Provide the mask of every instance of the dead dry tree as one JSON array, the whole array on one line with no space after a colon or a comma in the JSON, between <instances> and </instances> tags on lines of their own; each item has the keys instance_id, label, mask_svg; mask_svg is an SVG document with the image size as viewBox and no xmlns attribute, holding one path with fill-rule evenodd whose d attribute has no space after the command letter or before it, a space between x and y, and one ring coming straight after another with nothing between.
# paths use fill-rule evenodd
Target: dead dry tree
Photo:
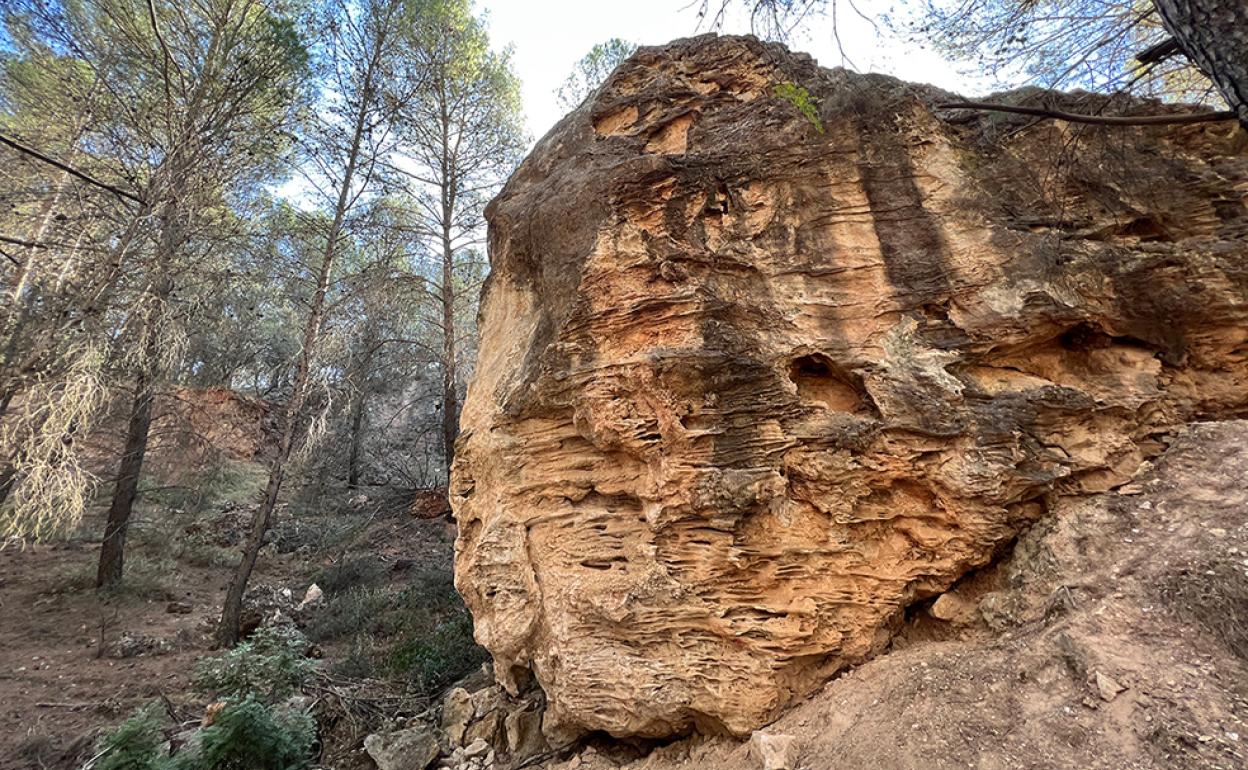
<instances>
[{"instance_id":1,"label":"dead dry tree","mask_svg":"<svg viewBox=\"0 0 1248 770\"><path fill-rule=\"evenodd\" d=\"M38 380L22 393L20 404L8 414L0 429L0 445L10 448L10 454L0 472L0 538L41 539L71 530L78 524L89 502L96 479L84 466L79 437L92 429L103 411L107 392L102 373L105 357L100 349L88 346L73 352L68 369L55 379Z\"/></svg>"}]
</instances>

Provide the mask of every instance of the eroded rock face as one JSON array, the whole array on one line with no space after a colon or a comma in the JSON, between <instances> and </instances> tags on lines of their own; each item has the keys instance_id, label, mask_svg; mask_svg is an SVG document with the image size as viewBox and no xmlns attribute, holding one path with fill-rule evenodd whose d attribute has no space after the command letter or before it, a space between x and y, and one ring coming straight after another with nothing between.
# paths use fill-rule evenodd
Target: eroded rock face
<instances>
[{"instance_id":1,"label":"eroded rock face","mask_svg":"<svg viewBox=\"0 0 1248 770\"><path fill-rule=\"evenodd\" d=\"M1159 129L1081 128L979 117L954 124L933 113L941 93L883 78L819 69L809 58L749 39L707 37L642 50L539 144L489 209L492 274L482 302L480 355L464 409L451 496L459 525L456 577L501 681L512 690L531 671L548 695L547 732L662 736L696 728L745 735L835 672L881 651L909 604L942 592L1044 514L1046 497L1105 490L1128 478L1171 426L1196 417L1231 414L1248 406L1248 166L1242 133L1234 123ZM783 83L804 87L819 111L817 124L775 89Z\"/></svg>"}]
</instances>

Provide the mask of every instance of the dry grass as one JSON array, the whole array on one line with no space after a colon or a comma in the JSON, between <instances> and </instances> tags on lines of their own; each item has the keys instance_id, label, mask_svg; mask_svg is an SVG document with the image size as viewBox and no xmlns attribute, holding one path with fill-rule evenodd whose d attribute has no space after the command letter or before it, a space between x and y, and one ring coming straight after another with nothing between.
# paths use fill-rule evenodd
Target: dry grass
<instances>
[{"instance_id":1,"label":"dry grass","mask_svg":"<svg viewBox=\"0 0 1248 770\"><path fill-rule=\"evenodd\" d=\"M1173 610L1192 619L1206 628L1240 659L1248 661L1248 575L1243 567L1227 560L1219 559L1192 566L1175 573L1170 581L1159 587L1161 597Z\"/></svg>"}]
</instances>

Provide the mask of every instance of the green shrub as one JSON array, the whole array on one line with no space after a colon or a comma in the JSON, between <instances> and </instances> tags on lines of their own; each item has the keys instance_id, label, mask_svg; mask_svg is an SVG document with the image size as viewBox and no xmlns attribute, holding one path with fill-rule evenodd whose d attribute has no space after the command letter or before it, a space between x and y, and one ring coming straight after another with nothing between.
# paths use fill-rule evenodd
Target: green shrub
<instances>
[{"instance_id":1,"label":"green shrub","mask_svg":"<svg viewBox=\"0 0 1248 770\"><path fill-rule=\"evenodd\" d=\"M384 578L386 571L386 565L374 557L366 557L347 560L322 570L316 575L313 581L327 594L339 593L354 588L376 584Z\"/></svg>"},{"instance_id":2,"label":"green shrub","mask_svg":"<svg viewBox=\"0 0 1248 770\"><path fill-rule=\"evenodd\" d=\"M307 624L307 632L311 639L321 642L358 634L386 634L393 624L390 612L394 602L393 595L383 590L367 588L352 590L328 597L323 607L319 608Z\"/></svg>"},{"instance_id":3,"label":"green shrub","mask_svg":"<svg viewBox=\"0 0 1248 770\"><path fill-rule=\"evenodd\" d=\"M390 664L395 673L408 675L416 687L428 694L434 694L468 673L485 661L487 653L473 641L471 616L465 608L453 613L429 633L411 636L394 648L390 656Z\"/></svg>"},{"instance_id":4,"label":"green shrub","mask_svg":"<svg viewBox=\"0 0 1248 770\"><path fill-rule=\"evenodd\" d=\"M312 673L314 664L303 655L308 647L306 639L295 630L275 627L265 627L257 631L252 637L219 656L202 660L197 668L194 681L196 689L221 697L241 697L257 694L268 702L280 699L298 690Z\"/></svg>"},{"instance_id":5,"label":"green shrub","mask_svg":"<svg viewBox=\"0 0 1248 770\"><path fill-rule=\"evenodd\" d=\"M218 456L209 460L204 470L190 478L185 485L160 487L153 481L152 486L157 488L148 493L148 498L161 507L177 509L196 514L245 505L259 500L268 480L268 469L264 463Z\"/></svg>"},{"instance_id":6,"label":"green shrub","mask_svg":"<svg viewBox=\"0 0 1248 770\"><path fill-rule=\"evenodd\" d=\"M164 770L170 766L162 749L164 720L158 704L150 704L135 713L101 741L99 749L102 754L96 770Z\"/></svg>"},{"instance_id":7,"label":"green shrub","mask_svg":"<svg viewBox=\"0 0 1248 770\"><path fill-rule=\"evenodd\" d=\"M177 572L175 561L167 558L154 558L133 549L125 557L123 565L123 575L119 582L103 590L106 595L118 598L131 598L144 600L163 601L176 597L168 584L168 579ZM81 576L71 584L94 588L96 564L83 565Z\"/></svg>"},{"instance_id":8,"label":"green shrub","mask_svg":"<svg viewBox=\"0 0 1248 770\"><path fill-rule=\"evenodd\" d=\"M226 706L217 716L212 725L201 730L198 749L178 757L177 770L298 770L310 766L316 731L311 717L304 711L271 708L249 694L245 699Z\"/></svg>"}]
</instances>

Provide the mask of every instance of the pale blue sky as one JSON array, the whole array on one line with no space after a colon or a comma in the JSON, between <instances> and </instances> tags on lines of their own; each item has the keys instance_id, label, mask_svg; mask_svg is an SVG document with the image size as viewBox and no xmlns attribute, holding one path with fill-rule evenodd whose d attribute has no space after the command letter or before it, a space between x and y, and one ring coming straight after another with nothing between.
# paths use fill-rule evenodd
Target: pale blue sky
<instances>
[{"instance_id":1,"label":"pale blue sky","mask_svg":"<svg viewBox=\"0 0 1248 770\"><path fill-rule=\"evenodd\" d=\"M594 44L615 37L646 45L659 44L698 33L697 0L615 0L609 3L580 0L477 0L479 9L487 11L490 36L496 48L513 45L515 69L522 81L524 105L532 138L540 138L563 114L554 93L566 78L574 65ZM907 80L930 83L968 95L985 89L986 85L959 74L957 67L936 53L891 37L880 23L880 34L844 4L836 25L846 54L859 71L888 73ZM789 45L813 55L824 67L843 65L830 16L809 18L800 37ZM879 13L895 4L882 0L860 0L856 6L866 14ZM725 32L748 32L748 24L740 17L728 19Z\"/></svg>"}]
</instances>

